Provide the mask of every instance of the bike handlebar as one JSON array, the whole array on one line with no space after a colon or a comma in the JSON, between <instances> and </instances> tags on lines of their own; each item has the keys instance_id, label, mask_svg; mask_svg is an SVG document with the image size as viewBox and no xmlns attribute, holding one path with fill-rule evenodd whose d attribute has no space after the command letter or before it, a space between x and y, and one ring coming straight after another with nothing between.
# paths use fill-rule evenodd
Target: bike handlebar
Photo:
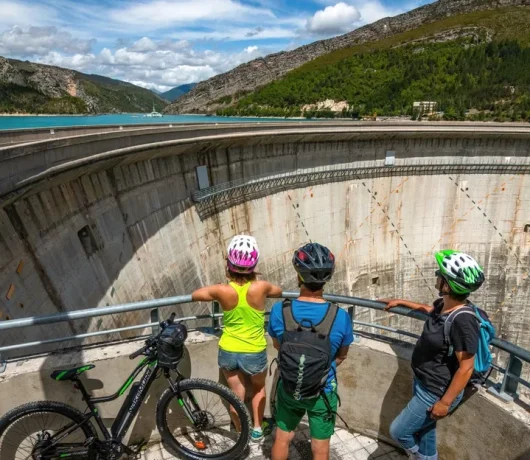
<instances>
[{"instance_id":1,"label":"bike handlebar","mask_svg":"<svg viewBox=\"0 0 530 460\"><path fill-rule=\"evenodd\" d=\"M143 347L132 353L129 357L130 360L134 359L139 356L143 354L145 351L147 347L143 346L145 347Z\"/></svg>"},{"instance_id":2,"label":"bike handlebar","mask_svg":"<svg viewBox=\"0 0 530 460\"><path fill-rule=\"evenodd\" d=\"M158 336L154 337L150 337L146 342L146 345L129 355L129 359L131 360L145 353L148 348L154 343L152 340L158 338ZM173 312L167 320L160 323L160 328L164 329L168 326L174 323L174 320L176 316L176 312Z\"/></svg>"}]
</instances>

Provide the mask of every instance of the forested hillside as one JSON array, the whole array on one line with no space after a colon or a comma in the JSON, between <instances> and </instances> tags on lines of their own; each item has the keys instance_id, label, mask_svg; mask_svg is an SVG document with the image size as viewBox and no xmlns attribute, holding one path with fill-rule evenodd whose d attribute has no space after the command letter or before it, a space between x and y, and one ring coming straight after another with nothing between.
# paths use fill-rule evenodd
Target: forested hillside
<instances>
[{"instance_id":1,"label":"forested hillside","mask_svg":"<svg viewBox=\"0 0 530 460\"><path fill-rule=\"evenodd\" d=\"M521 46L518 42L512 41L474 45L472 39L417 46L411 45L395 49L361 53L342 60L330 66L316 66L312 69L298 69L283 79L272 83L243 99L235 107L217 111L224 115L262 115L300 116L303 106L325 100L347 101L349 107L344 115L357 117L375 113L382 115L412 115L412 105L414 101L436 101L440 110L450 119L463 118L466 111L473 109L489 117L504 119L530 119L530 48ZM307 115L332 116L326 111L320 115L309 110Z\"/></svg>"}]
</instances>

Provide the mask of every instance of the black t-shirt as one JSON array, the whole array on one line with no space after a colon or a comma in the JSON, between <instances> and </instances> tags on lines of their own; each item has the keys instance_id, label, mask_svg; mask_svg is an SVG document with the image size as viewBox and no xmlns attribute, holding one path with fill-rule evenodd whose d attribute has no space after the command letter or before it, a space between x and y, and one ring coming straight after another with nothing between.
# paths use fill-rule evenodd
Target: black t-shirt
<instances>
[{"instance_id":1,"label":"black t-shirt","mask_svg":"<svg viewBox=\"0 0 530 460\"><path fill-rule=\"evenodd\" d=\"M444 324L448 314L440 315L443 305L443 299L437 299L434 303L434 310L425 323L423 331L415 347L412 357L412 369L423 386L433 393L441 397L444 395L459 366L455 353L448 357L449 346L444 341ZM479 322L472 315L460 314L453 321L450 332L450 338L455 352L462 351L472 354L476 354L479 340Z\"/></svg>"}]
</instances>

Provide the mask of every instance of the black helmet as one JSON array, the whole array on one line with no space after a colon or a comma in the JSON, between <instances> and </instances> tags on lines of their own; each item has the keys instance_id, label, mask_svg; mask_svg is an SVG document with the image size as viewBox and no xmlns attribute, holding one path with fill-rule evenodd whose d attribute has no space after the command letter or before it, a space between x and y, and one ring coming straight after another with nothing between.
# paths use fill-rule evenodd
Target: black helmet
<instances>
[{"instance_id":1,"label":"black helmet","mask_svg":"<svg viewBox=\"0 0 530 460\"><path fill-rule=\"evenodd\" d=\"M324 283L329 281L333 275L335 264L335 258L332 252L327 248L317 243L308 243L294 252L292 263L294 267L303 283Z\"/></svg>"}]
</instances>

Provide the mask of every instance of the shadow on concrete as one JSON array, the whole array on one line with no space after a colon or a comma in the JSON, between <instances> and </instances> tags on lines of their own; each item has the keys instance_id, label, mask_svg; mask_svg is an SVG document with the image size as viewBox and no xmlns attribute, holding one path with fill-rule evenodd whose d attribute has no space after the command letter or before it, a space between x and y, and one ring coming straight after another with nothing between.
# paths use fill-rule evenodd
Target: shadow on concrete
<instances>
[{"instance_id":1,"label":"shadow on concrete","mask_svg":"<svg viewBox=\"0 0 530 460\"><path fill-rule=\"evenodd\" d=\"M378 336L379 339L389 344L397 358L396 360L398 367L394 376L382 401L381 406L379 422L379 431L376 437L382 441L398 447L391 437L389 432L390 426L395 417L400 413L403 408L401 402L405 394L408 398L412 397L412 381L409 377L410 371L410 362L400 357L403 349L403 343L389 338L385 340L382 336ZM389 452L382 444L378 444L377 448L374 452L370 453L369 459L375 459ZM362 333L371 339L372 335L368 333Z\"/></svg>"}]
</instances>

